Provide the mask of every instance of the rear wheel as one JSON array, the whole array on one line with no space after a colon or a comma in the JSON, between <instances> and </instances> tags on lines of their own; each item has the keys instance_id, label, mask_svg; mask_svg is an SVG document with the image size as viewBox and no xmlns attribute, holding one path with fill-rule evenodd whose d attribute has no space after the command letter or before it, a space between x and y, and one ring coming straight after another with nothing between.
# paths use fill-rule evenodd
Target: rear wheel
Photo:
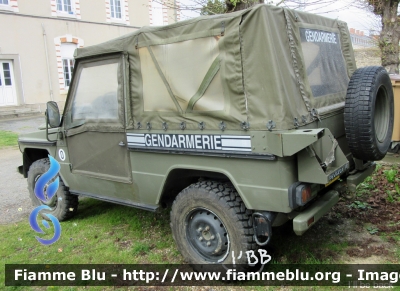
<instances>
[{"instance_id":1,"label":"rear wheel","mask_svg":"<svg viewBox=\"0 0 400 291\"><path fill-rule=\"evenodd\" d=\"M178 195L173 204L171 212L171 225L173 236L181 253L187 262L193 265L194 268L198 270L201 264L247 264L247 260L246 251L252 250L256 250L257 246L254 241L251 211L247 210L242 200L234 188L228 184L211 181L204 181L193 184L185 189Z\"/></svg>"},{"instance_id":2,"label":"rear wheel","mask_svg":"<svg viewBox=\"0 0 400 291\"><path fill-rule=\"evenodd\" d=\"M48 158L44 158L36 161L30 166L28 174L28 188L32 202L33 206L38 206L45 205L49 206L52 210L43 210L43 213L51 214L55 217L60 221L66 220L70 218L77 213L78 201L78 196L70 194L60 177L59 187L56 193L51 199L44 202L37 198L34 192L35 185L41 175L42 175L48 171L50 167L50 162ZM47 216L43 215L44 219L48 219ZM46 189L45 194L46 196Z\"/></svg>"}]
</instances>

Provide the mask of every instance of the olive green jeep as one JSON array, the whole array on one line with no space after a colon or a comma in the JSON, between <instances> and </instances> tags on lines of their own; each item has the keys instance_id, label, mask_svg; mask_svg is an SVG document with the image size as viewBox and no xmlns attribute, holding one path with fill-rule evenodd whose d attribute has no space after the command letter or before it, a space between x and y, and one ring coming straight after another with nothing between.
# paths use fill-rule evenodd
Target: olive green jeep
<instances>
[{"instance_id":1,"label":"olive green jeep","mask_svg":"<svg viewBox=\"0 0 400 291\"><path fill-rule=\"evenodd\" d=\"M171 224L173 236L184 258L191 264L216 263L232 263L232 254L258 249L270 241L273 228L293 219L293 231L301 236L337 203L344 184L351 191L374 171L376 161L384 157L390 145L393 125L393 92L388 73L381 67L356 68L349 32L345 22L274 6L260 5L243 11L221 15L200 17L161 27L144 27L132 33L98 45L77 49L75 53L75 67L64 110L61 115L55 102L48 102L46 130L19 136L19 145L24 159L19 171L27 178L31 197L35 205L42 203L35 197L34 188L37 178L49 169L49 154L59 162L61 183L58 192L48 204L52 209L51 213L60 220L70 218L77 211L78 195L153 211L172 205ZM236 263L247 261L243 256Z\"/></svg>"}]
</instances>

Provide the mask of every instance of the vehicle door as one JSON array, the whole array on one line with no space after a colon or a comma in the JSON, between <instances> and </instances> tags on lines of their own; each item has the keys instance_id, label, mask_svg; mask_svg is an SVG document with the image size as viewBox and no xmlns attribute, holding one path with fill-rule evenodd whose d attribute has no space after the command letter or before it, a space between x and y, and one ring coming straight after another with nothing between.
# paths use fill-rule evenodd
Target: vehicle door
<instances>
[{"instance_id":1,"label":"vehicle door","mask_svg":"<svg viewBox=\"0 0 400 291\"><path fill-rule=\"evenodd\" d=\"M73 81L70 88L71 92L64 113L64 131L67 147L64 159L68 159L70 171L67 181L71 193L93 197L116 202L127 203L135 201L131 173L129 155L126 145L125 122L124 110L125 106L124 101L125 63L123 54L78 62Z\"/></svg>"}]
</instances>

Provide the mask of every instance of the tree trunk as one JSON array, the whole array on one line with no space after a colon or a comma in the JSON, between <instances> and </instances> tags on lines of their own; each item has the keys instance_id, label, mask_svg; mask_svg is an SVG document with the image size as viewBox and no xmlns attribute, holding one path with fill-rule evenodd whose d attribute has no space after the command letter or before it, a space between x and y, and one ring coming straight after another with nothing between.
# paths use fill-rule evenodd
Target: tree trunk
<instances>
[{"instance_id":1,"label":"tree trunk","mask_svg":"<svg viewBox=\"0 0 400 291\"><path fill-rule=\"evenodd\" d=\"M382 24L382 30L380 36L379 42L379 46L381 50L381 57L382 65L385 66L389 73L399 73L399 40L400 30L398 18L397 14L399 1L389 1L381 1L382 8L381 12Z\"/></svg>"},{"instance_id":2,"label":"tree trunk","mask_svg":"<svg viewBox=\"0 0 400 291\"><path fill-rule=\"evenodd\" d=\"M236 2L236 6L234 3L234 1L230 0L226 0L227 11L230 12L232 12L246 9L251 7L257 4L262 4L265 2L262 0L254 0L240 1L240 0Z\"/></svg>"}]
</instances>

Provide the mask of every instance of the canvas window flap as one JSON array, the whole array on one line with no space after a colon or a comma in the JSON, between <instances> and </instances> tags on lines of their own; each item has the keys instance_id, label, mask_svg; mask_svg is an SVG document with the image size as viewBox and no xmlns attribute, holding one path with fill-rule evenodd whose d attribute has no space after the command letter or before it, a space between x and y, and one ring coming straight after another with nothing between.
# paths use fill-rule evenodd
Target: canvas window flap
<instances>
[{"instance_id":1,"label":"canvas window flap","mask_svg":"<svg viewBox=\"0 0 400 291\"><path fill-rule=\"evenodd\" d=\"M314 108L320 108L344 102L348 80L355 64L350 41L341 22L311 14L277 7L263 5L248 11L241 25L243 72L244 83L248 104L250 129L264 129L268 120L274 120L277 130L295 128L294 120L296 117L299 122L299 126L312 122L310 111ZM312 64L304 56L309 57L313 52L303 50L300 28L307 28L335 33L337 38L335 49L343 64L342 68L335 67L335 60L325 59L319 70L325 70L324 79L320 83L332 88L340 82L340 90L333 89L318 92L318 87L313 88L315 95L321 95L314 98L307 73L307 65ZM318 78L313 78L313 85L317 85ZM325 78L332 78L331 82Z\"/></svg>"},{"instance_id":2,"label":"canvas window flap","mask_svg":"<svg viewBox=\"0 0 400 291\"><path fill-rule=\"evenodd\" d=\"M298 68L295 71L292 56L293 52L289 42L289 38L287 33L286 22L283 9L278 7L273 7L261 6L257 9L253 9L246 14L240 28L242 57L243 61L243 73L245 90L248 102L248 111L250 126L251 129L260 130L266 130L266 125L269 120L273 120L276 125L276 129L286 129L293 128L293 118L297 116L308 115L308 111L304 101L301 96L300 87L298 83ZM297 67L301 67L301 63L297 60ZM257 35L253 35L256 30Z\"/></svg>"},{"instance_id":3,"label":"canvas window flap","mask_svg":"<svg viewBox=\"0 0 400 291\"><path fill-rule=\"evenodd\" d=\"M207 129L218 129L221 121L229 123L231 128L239 129L241 121L246 120L245 102L241 77L241 65L239 39L239 26L240 18L225 18L212 21L202 22L202 27L198 24L184 25L165 30L148 33L140 33L137 52L129 56L131 93L133 104L133 115L137 127L138 121L144 128L148 122L155 129L162 129L162 122L168 122L168 129L180 129L181 122L185 121L187 129L199 129L198 122L204 122ZM179 37L169 37L172 35L179 35Z\"/></svg>"},{"instance_id":4,"label":"canvas window flap","mask_svg":"<svg viewBox=\"0 0 400 291\"><path fill-rule=\"evenodd\" d=\"M185 41L180 43L157 46L150 46L139 49L141 61L141 69L144 87L143 91L144 111L152 111L175 112L183 113L192 112L195 104L204 94L212 82L217 84L218 80L213 81L220 68L220 60L217 40L213 37ZM223 110L223 107L217 108L211 104L207 111L212 111ZM197 58L203 61L192 64ZM206 47L209 49L201 49L196 51L196 48L201 48ZM196 59L192 58L195 51ZM170 99L164 97L168 94ZM222 86L221 81L217 85ZM219 92L223 95L223 91Z\"/></svg>"},{"instance_id":5,"label":"canvas window flap","mask_svg":"<svg viewBox=\"0 0 400 291\"><path fill-rule=\"evenodd\" d=\"M318 109L325 107L330 108L332 105L344 102L346 96L347 86L352 73L354 72L355 66L354 56L347 26L343 22L333 19L322 17L313 14L284 9L288 24L292 27L292 36L296 45L294 50L295 56L302 64L301 68L299 67L300 82L305 85L305 97L309 103L309 107Z\"/></svg>"}]
</instances>

